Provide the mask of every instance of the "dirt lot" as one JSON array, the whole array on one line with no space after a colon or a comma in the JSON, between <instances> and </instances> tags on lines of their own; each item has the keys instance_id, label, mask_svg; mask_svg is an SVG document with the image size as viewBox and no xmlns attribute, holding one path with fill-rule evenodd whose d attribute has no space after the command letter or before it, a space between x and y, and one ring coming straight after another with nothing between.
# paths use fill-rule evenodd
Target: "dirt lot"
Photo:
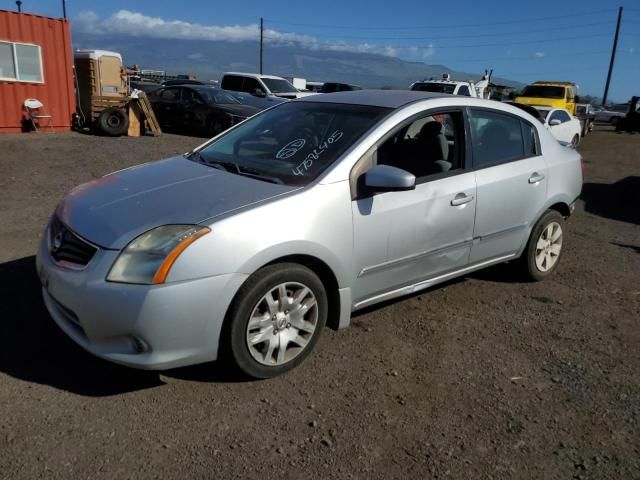
<instances>
[{"instance_id":1,"label":"dirt lot","mask_svg":"<svg viewBox=\"0 0 640 480\"><path fill-rule=\"evenodd\" d=\"M583 198L570 222L565 255L554 277L543 283L524 283L505 265L357 315L350 329L324 332L314 355L296 370L280 378L259 382L241 382L216 363L157 374L118 367L91 357L60 333L50 320L41 301L33 257L41 230L57 202L71 187L113 170L186 151L202 140L177 136L113 139L71 134L3 135L0 142L0 477L7 478L325 478L433 478L640 479L640 135L619 135L605 129L594 131L580 146L587 166Z\"/></svg>"}]
</instances>

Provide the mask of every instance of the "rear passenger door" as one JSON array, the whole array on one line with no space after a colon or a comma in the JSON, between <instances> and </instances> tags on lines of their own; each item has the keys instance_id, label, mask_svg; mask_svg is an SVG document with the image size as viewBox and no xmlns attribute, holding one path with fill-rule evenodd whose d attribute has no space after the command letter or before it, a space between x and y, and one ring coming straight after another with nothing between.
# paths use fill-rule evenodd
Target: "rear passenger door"
<instances>
[{"instance_id":1,"label":"rear passenger door","mask_svg":"<svg viewBox=\"0 0 640 480\"><path fill-rule=\"evenodd\" d=\"M155 103L155 113L161 126L166 127L171 127L177 124L176 119L176 115L178 115L178 110L180 98L180 92L178 87L167 87L157 93L157 99Z\"/></svg>"},{"instance_id":2,"label":"rear passenger door","mask_svg":"<svg viewBox=\"0 0 640 480\"><path fill-rule=\"evenodd\" d=\"M541 150L536 127L517 116L501 111L473 108L468 110L472 144L473 165L476 172L477 190L476 216L470 262L472 264L499 258L506 258L520 251L527 239L529 229L546 200L547 182L547 168Z\"/></svg>"}]
</instances>

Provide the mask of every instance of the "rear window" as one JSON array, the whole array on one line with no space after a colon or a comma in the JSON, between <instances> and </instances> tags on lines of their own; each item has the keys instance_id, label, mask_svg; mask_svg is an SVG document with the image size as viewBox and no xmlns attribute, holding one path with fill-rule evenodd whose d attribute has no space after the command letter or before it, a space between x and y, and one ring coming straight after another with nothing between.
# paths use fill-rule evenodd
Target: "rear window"
<instances>
[{"instance_id":1,"label":"rear window","mask_svg":"<svg viewBox=\"0 0 640 480\"><path fill-rule=\"evenodd\" d=\"M530 85L525 88L520 96L527 97L549 98L554 99L561 99L565 98L565 87L557 86Z\"/></svg>"},{"instance_id":2,"label":"rear window","mask_svg":"<svg viewBox=\"0 0 640 480\"><path fill-rule=\"evenodd\" d=\"M456 86L455 84L429 83L417 83L413 85L412 90L417 91L421 91L438 93L442 93L453 94Z\"/></svg>"}]
</instances>

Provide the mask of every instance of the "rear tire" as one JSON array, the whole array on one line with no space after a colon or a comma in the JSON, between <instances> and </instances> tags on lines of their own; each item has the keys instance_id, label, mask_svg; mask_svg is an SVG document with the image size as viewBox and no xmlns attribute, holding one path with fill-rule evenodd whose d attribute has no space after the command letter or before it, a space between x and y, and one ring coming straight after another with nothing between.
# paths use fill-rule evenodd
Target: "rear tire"
<instances>
[{"instance_id":1,"label":"rear tire","mask_svg":"<svg viewBox=\"0 0 640 480\"><path fill-rule=\"evenodd\" d=\"M301 265L293 263L283 263L265 267L252 275L239 290L235 297L225 321L221 348L228 358L245 374L251 377L262 379L277 376L296 367L310 354L318 340L328 315L328 299L323 283L313 271Z\"/></svg>"},{"instance_id":2,"label":"rear tire","mask_svg":"<svg viewBox=\"0 0 640 480\"><path fill-rule=\"evenodd\" d=\"M572 138L571 144L574 148L578 146L580 142L580 136L581 135L577 134Z\"/></svg>"},{"instance_id":3,"label":"rear tire","mask_svg":"<svg viewBox=\"0 0 640 480\"><path fill-rule=\"evenodd\" d=\"M129 119L124 109L115 107L109 107L102 111L97 120L98 128L106 135L114 137L122 135L128 131L129 123Z\"/></svg>"},{"instance_id":4,"label":"rear tire","mask_svg":"<svg viewBox=\"0 0 640 480\"><path fill-rule=\"evenodd\" d=\"M521 258L522 267L524 272L528 278L534 281L541 281L550 275L555 271L562 255L564 238L564 217L558 212L554 210L547 210L537 222L532 231L526 248Z\"/></svg>"},{"instance_id":5,"label":"rear tire","mask_svg":"<svg viewBox=\"0 0 640 480\"><path fill-rule=\"evenodd\" d=\"M616 127L619 122L619 117L611 117L610 120L610 124Z\"/></svg>"}]
</instances>

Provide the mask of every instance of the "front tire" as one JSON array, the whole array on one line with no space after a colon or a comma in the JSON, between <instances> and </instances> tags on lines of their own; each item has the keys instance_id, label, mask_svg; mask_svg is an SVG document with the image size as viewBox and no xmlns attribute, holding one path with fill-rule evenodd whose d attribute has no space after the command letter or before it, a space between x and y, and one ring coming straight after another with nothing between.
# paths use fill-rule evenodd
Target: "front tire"
<instances>
[{"instance_id":1,"label":"front tire","mask_svg":"<svg viewBox=\"0 0 640 480\"><path fill-rule=\"evenodd\" d=\"M292 262L267 266L253 274L239 290L230 308L222 348L226 348L231 359L240 370L250 377L264 379L279 375L296 367L310 354L318 340L321 332L326 323L328 308L327 295L323 284L316 274L306 267Z\"/></svg>"},{"instance_id":2,"label":"front tire","mask_svg":"<svg viewBox=\"0 0 640 480\"><path fill-rule=\"evenodd\" d=\"M548 210L539 220L534 227L522 258L523 267L525 273L531 280L540 281L549 276L557 267L563 250L564 230L564 217L558 212L554 210Z\"/></svg>"}]
</instances>

